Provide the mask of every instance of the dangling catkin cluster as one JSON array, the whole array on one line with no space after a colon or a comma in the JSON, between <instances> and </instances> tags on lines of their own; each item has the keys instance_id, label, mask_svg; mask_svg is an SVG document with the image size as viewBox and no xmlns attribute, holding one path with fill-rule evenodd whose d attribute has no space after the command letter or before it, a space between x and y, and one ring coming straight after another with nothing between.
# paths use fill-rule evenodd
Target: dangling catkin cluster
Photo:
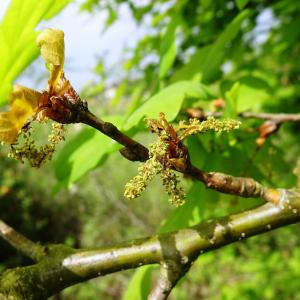
<instances>
[{"instance_id":1,"label":"dangling catkin cluster","mask_svg":"<svg viewBox=\"0 0 300 300\"><path fill-rule=\"evenodd\" d=\"M145 162L139 164L138 171L138 175L136 176L125 185L125 189L124 196L129 199L133 199L141 195L141 194L146 188L148 183L153 179L155 175L160 174L162 179L163 185L170 198L169 200L171 204L178 206L184 204L184 200L185 196L183 189L179 186L179 182L177 176L168 163L160 160L166 155L168 149L168 145L164 142L162 138L159 138L156 143L150 145L149 150L149 159Z\"/></svg>"},{"instance_id":2,"label":"dangling catkin cluster","mask_svg":"<svg viewBox=\"0 0 300 300\"><path fill-rule=\"evenodd\" d=\"M11 146L11 150L8 156L24 163L24 159L28 160L31 166L39 168L44 162L51 160L54 153L56 149L56 147L60 142L64 140L64 135L65 129L63 124L53 123L51 132L48 138L48 144L43 145L39 147L36 147L35 142L31 135L30 129L25 132L22 132L24 141L24 144L18 146L18 144Z\"/></svg>"},{"instance_id":3,"label":"dangling catkin cluster","mask_svg":"<svg viewBox=\"0 0 300 300\"><path fill-rule=\"evenodd\" d=\"M186 137L193 134L202 133L211 130L218 132L224 131L226 132L239 128L240 122L232 119L224 120L219 120L211 117L206 120L201 122L196 119L191 119L187 122L180 122L177 127L173 127L167 120L164 114L160 113L159 119L146 119L146 122L150 129L158 135L158 139L156 143L152 144L149 149L149 159L145 162L140 164L138 168L138 175L133 178L130 182L126 184L124 193L125 197L132 199L138 197L145 189L149 181L151 181L156 174L160 174L164 187L170 198L170 202L177 206L184 204L185 194L179 183L178 177L174 170L184 170L189 163L188 152L186 147L182 142Z\"/></svg>"},{"instance_id":4,"label":"dangling catkin cluster","mask_svg":"<svg viewBox=\"0 0 300 300\"><path fill-rule=\"evenodd\" d=\"M164 185L166 191L170 197L169 200L170 203L176 206L180 206L184 204L185 202L185 193L183 189L180 185L177 174L170 168L164 168L163 172L161 173L161 177L163 181L163 185Z\"/></svg>"}]
</instances>

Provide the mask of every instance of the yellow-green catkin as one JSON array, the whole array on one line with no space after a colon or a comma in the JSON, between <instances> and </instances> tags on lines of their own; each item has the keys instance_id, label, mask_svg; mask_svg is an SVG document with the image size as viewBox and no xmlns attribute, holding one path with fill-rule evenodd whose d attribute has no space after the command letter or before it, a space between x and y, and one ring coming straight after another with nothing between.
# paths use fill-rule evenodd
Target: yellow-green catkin
<instances>
[{"instance_id":1,"label":"yellow-green catkin","mask_svg":"<svg viewBox=\"0 0 300 300\"><path fill-rule=\"evenodd\" d=\"M165 168L161 173L162 180L166 191L170 197L169 201L172 205L179 206L183 205L185 202L185 197L186 197L185 193L183 189L180 185L180 183L176 174L171 168Z\"/></svg>"},{"instance_id":2,"label":"yellow-green catkin","mask_svg":"<svg viewBox=\"0 0 300 300\"><path fill-rule=\"evenodd\" d=\"M164 188L170 197L169 202L176 206L184 204L185 194L183 190L179 185L179 181L176 174L171 168L170 164L165 164L160 160L166 153L168 149L167 145L160 137L157 142L153 144L149 147L149 154L150 158L145 162L139 164L138 171L138 175L136 176L125 185L125 189L124 196L129 199L133 199L139 197L146 188L148 183L153 179L155 175L160 174L162 179Z\"/></svg>"},{"instance_id":3,"label":"yellow-green catkin","mask_svg":"<svg viewBox=\"0 0 300 300\"><path fill-rule=\"evenodd\" d=\"M188 136L194 134L206 132L210 130L217 132L223 131L227 132L239 128L240 122L236 120L230 119L221 120L210 117L206 120L202 122L196 119L191 119L187 122L180 122L178 126L174 128L173 126L168 123L163 114L161 114L159 120L151 119L146 119L146 122L152 131L158 134L158 138L157 142L151 145L149 149L149 160L139 165L138 170L138 175L133 178L130 182L126 184L125 189L124 196L130 199L138 197L146 188L149 181L151 181L156 174L160 174L162 179L164 188L170 197L170 203L176 206L184 205L185 199L185 194L181 186L177 175L172 168L171 158L169 156L168 149L170 141L171 141L180 148L179 143Z\"/></svg>"},{"instance_id":4,"label":"yellow-green catkin","mask_svg":"<svg viewBox=\"0 0 300 300\"><path fill-rule=\"evenodd\" d=\"M51 132L48 138L48 143L39 147L36 147L35 142L31 135L30 129L27 131L22 133L23 135L24 143L21 145L16 144L11 146L11 150L8 156L15 159L21 161L23 164L25 159L28 160L31 166L39 168L44 162L51 160L56 149L56 147L60 142L64 140L64 135L65 129L63 124L53 123Z\"/></svg>"},{"instance_id":5,"label":"yellow-green catkin","mask_svg":"<svg viewBox=\"0 0 300 300\"><path fill-rule=\"evenodd\" d=\"M198 119L190 119L188 123L184 121L179 123L178 128L177 126L176 130L178 133L179 139L182 140L186 138L187 136L199 133L203 133L212 130L216 132L220 132L224 131L227 132L231 131L235 129L238 129L241 123L240 121L232 119L226 119L222 120L216 119L213 117L208 117L207 120L203 121L199 121Z\"/></svg>"},{"instance_id":6,"label":"yellow-green catkin","mask_svg":"<svg viewBox=\"0 0 300 300\"><path fill-rule=\"evenodd\" d=\"M149 182L153 179L155 175L161 172L161 165L157 159L157 155L156 151L158 145L154 144L149 147L149 154L150 158L145 162L144 163L140 163L138 169L138 175L136 176L131 180L125 186L124 196L129 199L133 199L141 195L142 192L146 189L148 182ZM161 147L160 150L162 149Z\"/></svg>"}]
</instances>

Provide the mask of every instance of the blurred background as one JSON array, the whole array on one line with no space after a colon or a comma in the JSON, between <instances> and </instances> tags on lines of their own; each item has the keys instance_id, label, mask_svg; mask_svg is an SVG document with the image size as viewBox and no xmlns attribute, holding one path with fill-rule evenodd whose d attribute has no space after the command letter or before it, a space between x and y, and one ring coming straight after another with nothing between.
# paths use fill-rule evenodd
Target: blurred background
<instances>
[{"instance_id":1,"label":"blurred background","mask_svg":"<svg viewBox=\"0 0 300 300\"><path fill-rule=\"evenodd\" d=\"M239 92L232 110L224 113L234 116L232 111L277 112L293 113L299 111L300 19L300 2L289 0L268 1L182 0L102 0L61 1L50 16L34 19L25 7L34 7L34 1L0 0L1 36L13 36L16 41L23 41L27 26L39 30L50 27L62 29L65 33L65 73L82 98L87 100L91 111L100 116L112 116L116 122L129 116L149 97L170 84L183 80L191 80L204 83L213 95L212 100L223 99L228 107L235 83L239 82ZM178 210L170 205L159 180L154 180L140 198L130 201L124 198L124 185L137 173L137 164L127 161L115 151L99 154L106 145L98 133L77 124L68 126L65 144L61 145L52 161L36 169L7 158L8 146L0 147L0 218L33 240L43 243L63 243L76 247L100 247L165 231L173 230L205 220L255 206L262 202L252 199L242 199L209 191L187 179L184 184L188 194L187 204ZM300 252L299 225L292 225L218 250L200 257L190 271L173 292L169 299L300 299ZM262 121L245 120L241 131L227 135L210 134L189 139L192 161L202 169L242 176L251 176L265 184L277 187L292 187L296 185L296 177L293 172L299 152L299 124L285 124L259 148L256 143ZM15 57L14 43L8 44L7 52L2 54L5 39L0 39L0 55L5 58L0 65L0 77L2 84L0 91L2 110L7 109L7 96L12 84L16 83L38 89L45 89L49 75L37 51L13 73ZM127 287L135 271L131 270L92 280L67 289L52 299L133 299ZM0 270L31 263L1 240L0 245ZM198 102L193 100L182 109L179 117L185 117L188 105L210 111L219 109L212 102ZM46 141L49 126L36 126L36 135L41 144ZM146 144L155 139L142 128L136 138ZM21 13L24 31L17 32L18 18L8 12ZM52 9L59 1L40 0ZM21 48L28 45L22 42Z\"/></svg>"}]
</instances>

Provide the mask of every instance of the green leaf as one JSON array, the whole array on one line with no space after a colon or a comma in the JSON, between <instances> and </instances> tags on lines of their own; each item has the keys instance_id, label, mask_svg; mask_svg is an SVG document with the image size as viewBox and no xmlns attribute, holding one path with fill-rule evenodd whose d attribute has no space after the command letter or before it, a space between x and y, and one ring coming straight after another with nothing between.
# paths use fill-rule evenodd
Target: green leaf
<instances>
[{"instance_id":1,"label":"green leaf","mask_svg":"<svg viewBox=\"0 0 300 300\"><path fill-rule=\"evenodd\" d=\"M146 83L142 82L140 84L136 85L131 94L131 97L129 102L127 111L126 112L126 116L130 116L139 106L141 104L143 91L145 90Z\"/></svg>"},{"instance_id":2,"label":"green leaf","mask_svg":"<svg viewBox=\"0 0 300 300\"><path fill-rule=\"evenodd\" d=\"M207 83L214 81L216 76L220 71L220 67L224 60L225 59L226 47L236 36L240 30L242 22L250 15L250 10L244 10L232 20L232 22L227 26L225 30L221 33L213 44L200 49L193 55L189 63L186 65L176 73L175 73L172 81L180 79L189 79L193 78L197 74L199 74L202 82Z\"/></svg>"},{"instance_id":3,"label":"green leaf","mask_svg":"<svg viewBox=\"0 0 300 300\"><path fill-rule=\"evenodd\" d=\"M40 21L51 18L55 15L69 3L72 1L68 0L45 0L41 1L25 0L12 0L10 5L0 25L0 55L1 59L0 78L0 105L7 102L8 96L12 88L12 83L15 79L38 55L39 51L36 45L35 41L37 34L34 29Z\"/></svg>"},{"instance_id":4,"label":"green leaf","mask_svg":"<svg viewBox=\"0 0 300 300\"><path fill-rule=\"evenodd\" d=\"M152 118L157 118L160 112L164 112L168 121L173 121L179 112L184 100L188 97L192 98L207 99L211 98L209 94L202 84L191 81L182 81L173 84L165 88L158 93L152 97L141 106L129 117L125 123L123 128L127 130L139 124L140 121L146 116Z\"/></svg>"},{"instance_id":5,"label":"green leaf","mask_svg":"<svg viewBox=\"0 0 300 300\"><path fill-rule=\"evenodd\" d=\"M117 10L116 7L112 7L109 5L107 5L107 9L108 15L106 20L105 21L105 26L103 32L106 30L116 22L118 18Z\"/></svg>"},{"instance_id":6,"label":"green leaf","mask_svg":"<svg viewBox=\"0 0 300 300\"><path fill-rule=\"evenodd\" d=\"M240 83L238 82L236 82L231 88L228 92L225 93L226 101L226 107L224 112L224 116L227 117L231 117L233 118L237 116L237 102L239 94L240 88Z\"/></svg>"},{"instance_id":7,"label":"green leaf","mask_svg":"<svg viewBox=\"0 0 300 300\"><path fill-rule=\"evenodd\" d=\"M94 129L86 128L68 143L65 146L60 153L55 162L55 173L58 180L63 185L68 186L79 179L89 171L103 163L108 154L118 150L121 146L111 139ZM122 117L118 116L111 116L104 119L117 125L122 123Z\"/></svg>"},{"instance_id":8,"label":"green leaf","mask_svg":"<svg viewBox=\"0 0 300 300\"><path fill-rule=\"evenodd\" d=\"M208 133L200 136L194 135L188 137L187 144L189 151L190 158L192 165L200 169L203 169L203 167L206 161L208 154L209 154L206 149L202 141L208 137ZM200 139L201 137L201 141L200 143Z\"/></svg>"},{"instance_id":9,"label":"green leaf","mask_svg":"<svg viewBox=\"0 0 300 300\"><path fill-rule=\"evenodd\" d=\"M141 267L134 273L134 274L132 278L122 299L125 300L146 300L150 292L151 286L151 278L152 270L156 267L149 265Z\"/></svg>"},{"instance_id":10,"label":"green leaf","mask_svg":"<svg viewBox=\"0 0 300 300\"><path fill-rule=\"evenodd\" d=\"M192 226L200 222L202 218L204 210L206 198L209 199L206 195L207 191L202 183L196 181L192 186L188 193L184 204L176 209L167 219L159 231L161 233L169 232L179 230L177 229L183 228L188 226Z\"/></svg>"},{"instance_id":11,"label":"green leaf","mask_svg":"<svg viewBox=\"0 0 300 300\"><path fill-rule=\"evenodd\" d=\"M115 89L115 94L112 100L111 101L111 105L114 106L118 104L122 98L123 95L126 90L128 84L129 83L125 80L121 82L116 90Z\"/></svg>"},{"instance_id":12,"label":"green leaf","mask_svg":"<svg viewBox=\"0 0 300 300\"><path fill-rule=\"evenodd\" d=\"M261 110L263 105L272 101L276 101L272 96L272 89L266 81L261 78L254 76L244 76L239 79L239 86L237 89L236 82L234 85L232 81L224 81L221 86L221 91L223 95L226 95L227 100L231 100L227 104L226 111L229 106L234 104L234 109L236 112L247 111L245 110L257 111ZM226 115L232 117L235 115ZM227 93L230 88L231 92ZM234 88L235 92L233 93Z\"/></svg>"},{"instance_id":13,"label":"green leaf","mask_svg":"<svg viewBox=\"0 0 300 300\"><path fill-rule=\"evenodd\" d=\"M167 75L167 73L172 66L175 60L177 51L175 34L177 25L177 19L176 19L171 22L170 23L166 31L162 38L161 54L160 55L161 58L159 70L159 78L162 79Z\"/></svg>"},{"instance_id":14,"label":"green leaf","mask_svg":"<svg viewBox=\"0 0 300 300\"><path fill-rule=\"evenodd\" d=\"M250 109L254 111L259 111L265 103L269 103L274 100L271 98L272 90L266 81L260 78L253 76L244 76L239 80L240 84L239 96L237 101L238 105L237 109L240 111L248 110Z\"/></svg>"},{"instance_id":15,"label":"green leaf","mask_svg":"<svg viewBox=\"0 0 300 300\"><path fill-rule=\"evenodd\" d=\"M235 0L237 7L241 10L246 6L249 1L250 0Z\"/></svg>"},{"instance_id":16,"label":"green leaf","mask_svg":"<svg viewBox=\"0 0 300 300\"><path fill-rule=\"evenodd\" d=\"M174 82L182 80L192 80L196 77L201 73L201 66L205 58L208 54L211 48L211 45L209 45L196 50L196 51L190 58L189 62L179 69L175 70L175 71L171 79L171 82Z\"/></svg>"}]
</instances>

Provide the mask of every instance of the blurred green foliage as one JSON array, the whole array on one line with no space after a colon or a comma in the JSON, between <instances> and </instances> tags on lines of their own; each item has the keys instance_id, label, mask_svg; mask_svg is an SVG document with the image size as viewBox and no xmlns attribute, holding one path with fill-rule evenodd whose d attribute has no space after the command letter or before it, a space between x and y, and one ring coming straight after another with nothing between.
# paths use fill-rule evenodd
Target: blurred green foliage
<instances>
[{"instance_id":1,"label":"blurred green foliage","mask_svg":"<svg viewBox=\"0 0 300 300\"><path fill-rule=\"evenodd\" d=\"M186 110L190 108L221 112L227 117L236 117L242 111L286 113L299 111L299 78L300 52L299 41L300 3L290 0L267 1L177 0L138 1L124 0L86 0L81 5L81 9L92 14L107 11L105 30L112 28L125 6L138 26L143 26L148 33L131 49L124 49L126 59L121 66L116 66L119 78L111 78L113 73L100 59L95 69L100 79L95 85L86 85L80 96L87 98L92 111L112 121L127 133L147 144L153 140L142 120L145 115L155 117L162 110L170 122L188 118ZM188 194L186 203L177 209L170 207L162 196L159 183L154 181L141 199L130 202L123 200L123 186L136 172L136 164L125 160L116 153L119 148L116 144L92 129L80 127L79 131L70 129L68 141L57 155L55 162L38 171L11 162L1 155L0 194L1 217L30 237L41 242L65 242L81 247L102 246L136 237L174 230L219 216L243 210L261 203L258 199L242 199L208 190L199 183L184 179ZM170 299L299 299L299 225L294 225L202 255L172 294ZM187 142L193 164L206 171L219 171L238 176L249 176L269 186L292 188L296 183L293 169L299 156L299 124L285 124L259 148L255 142L258 136L257 128L263 123L258 120L242 120L241 130L227 134L207 134L190 137ZM154 267L143 267L135 272L129 271L84 283L66 290L57 299L121 299L144 300L150 285ZM1 102L7 94L12 81L38 53L30 48L28 56L0 89ZM8 266L29 263L16 256L3 244L0 260ZM16 48L3 57L7 64L26 51ZM106 89L113 82L116 87L111 102L104 101ZM33 24L21 37L30 39L34 36ZM217 98L225 101L224 111L213 104ZM7 74L7 69L1 66L0 74ZM48 175L54 171L57 181ZM35 14L43 17L42 9ZM17 42L11 42L12 47L17 47ZM9 13L4 20L9 21ZM97 104L101 99L101 109Z\"/></svg>"}]
</instances>

